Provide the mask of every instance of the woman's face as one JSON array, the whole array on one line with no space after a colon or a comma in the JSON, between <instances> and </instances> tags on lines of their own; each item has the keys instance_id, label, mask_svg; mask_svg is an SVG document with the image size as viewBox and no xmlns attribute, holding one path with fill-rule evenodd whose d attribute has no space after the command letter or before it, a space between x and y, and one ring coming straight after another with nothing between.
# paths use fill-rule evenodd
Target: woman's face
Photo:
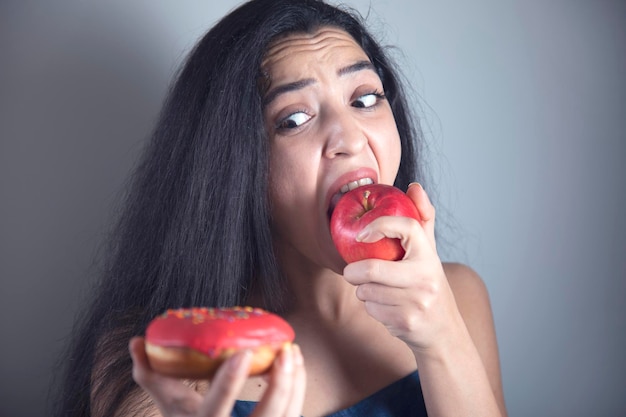
<instances>
[{"instance_id":1,"label":"woman's face","mask_svg":"<svg viewBox=\"0 0 626 417\"><path fill-rule=\"evenodd\" d=\"M264 117L271 144L270 163L270 199L272 206L272 224L276 247L282 259L310 262L311 267L320 266L341 272L345 264L336 251L329 232L329 215L344 186L359 181L392 184L396 176L400 162L401 148L399 135L391 109L385 98L382 83L366 54L346 32L335 28L325 27L311 34L295 34L277 41L270 46L263 63L263 69L269 78L269 86L264 97Z\"/></svg>"}]
</instances>

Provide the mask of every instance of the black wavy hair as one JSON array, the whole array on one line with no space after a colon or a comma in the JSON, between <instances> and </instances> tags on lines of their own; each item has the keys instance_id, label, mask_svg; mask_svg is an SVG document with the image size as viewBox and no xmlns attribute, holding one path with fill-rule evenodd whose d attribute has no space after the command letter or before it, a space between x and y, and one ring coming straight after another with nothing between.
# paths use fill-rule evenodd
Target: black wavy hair
<instances>
[{"instance_id":1,"label":"black wavy hair","mask_svg":"<svg viewBox=\"0 0 626 417\"><path fill-rule=\"evenodd\" d=\"M381 79L399 130L402 146L402 158L395 186L405 189L411 181L423 180L418 164L421 135L418 124L412 117L396 71L382 48L366 30L361 18L356 14L316 0L254 0L240 6L222 19L202 38L191 52L173 84L143 157L133 176L122 214L113 236L100 280L76 327L64 364L61 388L55 406L55 415L66 417L94 415L111 416L137 387L131 377L132 362L128 354L128 341L132 336L142 334L149 320L167 308L190 306L228 306L246 303L252 293L259 295L266 309L280 312L282 305L281 276L272 248L267 195L269 145L263 122L262 99L258 84L262 59L269 43L277 37L296 32L310 32L322 26L333 26L348 32L369 56Z\"/></svg>"}]
</instances>

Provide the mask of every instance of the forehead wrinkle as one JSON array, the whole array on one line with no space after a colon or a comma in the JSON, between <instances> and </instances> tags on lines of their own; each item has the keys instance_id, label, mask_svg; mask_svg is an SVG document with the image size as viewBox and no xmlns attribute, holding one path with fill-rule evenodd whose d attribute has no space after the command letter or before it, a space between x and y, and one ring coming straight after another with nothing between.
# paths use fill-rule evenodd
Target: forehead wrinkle
<instances>
[{"instance_id":1,"label":"forehead wrinkle","mask_svg":"<svg viewBox=\"0 0 626 417\"><path fill-rule=\"evenodd\" d=\"M290 50L296 49L299 53L314 52L322 50L330 46L337 46L333 41L338 41L345 46L353 46L360 47L346 31L333 28L325 28L312 34L306 33L297 33L289 35L276 41L269 46L262 64L263 68L276 63L285 58L290 56Z\"/></svg>"},{"instance_id":2,"label":"forehead wrinkle","mask_svg":"<svg viewBox=\"0 0 626 417\"><path fill-rule=\"evenodd\" d=\"M325 37L338 38L347 38L353 41L353 38L346 32L342 30L330 27L326 27L313 32L294 32L278 38L269 44L267 49L270 50L275 47L288 43L297 42L307 43L308 42L316 43L322 41Z\"/></svg>"}]
</instances>

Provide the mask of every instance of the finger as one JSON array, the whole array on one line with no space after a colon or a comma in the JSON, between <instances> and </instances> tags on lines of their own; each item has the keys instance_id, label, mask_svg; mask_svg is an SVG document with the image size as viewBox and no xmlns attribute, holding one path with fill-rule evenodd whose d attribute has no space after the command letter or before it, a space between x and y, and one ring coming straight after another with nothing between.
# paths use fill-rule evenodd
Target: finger
<instances>
[{"instance_id":1,"label":"finger","mask_svg":"<svg viewBox=\"0 0 626 417\"><path fill-rule=\"evenodd\" d=\"M413 201L415 205L418 209L420 215L423 222L429 222L435 220L435 209L430 200L427 194L424 189L420 183L415 182L410 184L409 185L406 194Z\"/></svg>"},{"instance_id":2,"label":"finger","mask_svg":"<svg viewBox=\"0 0 626 417\"><path fill-rule=\"evenodd\" d=\"M133 368L132 372L133 378L152 398L159 409L169 414L191 414L197 409L201 401L202 397L179 379L164 376L153 371L149 363L147 355L145 351L145 340L141 337L133 337L129 343L129 349L133 363Z\"/></svg>"},{"instance_id":3,"label":"finger","mask_svg":"<svg viewBox=\"0 0 626 417\"><path fill-rule=\"evenodd\" d=\"M258 403L252 416L255 417L283 416L287 409L293 386L293 379L295 367L293 355L293 348L292 344L286 344L272 367L269 384L260 402Z\"/></svg>"},{"instance_id":4,"label":"finger","mask_svg":"<svg viewBox=\"0 0 626 417\"><path fill-rule=\"evenodd\" d=\"M367 282L358 285L355 291L355 295L360 301L367 302L373 302L378 304L391 306L412 305L422 308L426 307L429 301L435 298L443 289L447 288L447 280L444 272L440 264L434 264L430 265L422 263L420 269L420 273L407 276L406 273L391 274L390 278L386 281L383 280ZM397 262L390 266L391 269L399 269Z\"/></svg>"},{"instance_id":5,"label":"finger","mask_svg":"<svg viewBox=\"0 0 626 417\"><path fill-rule=\"evenodd\" d=\"M294 367L294 376L291 400L288 404L285 414L285 417L299 417L301 414L305 395L306 385L306 372L302 355L299 345L294 344L292 348L293 349Z\"/></svg>"},{"instance_id":6,"label":"finger","mask_svg":"<svg viewBox=\"0 0 626 417\"><path fill-rule=\"evenodd\" d=\"M436 211L423 187L418 183L411 183L406 193L409 196L416 206L421 218L421 223L434 249L435 247L435 223Z\"/></svg>"},{"instance_id":7,"label":"finger","mask_svg":"<svg viewBox=\"0 0 626 417\"><path fill-rule=\"evenodd\" d=\"M369 283L376 283L397 288L405 288L410 285L411 275L407 274L406 269L407 262L397 262L375 259L366 259L346 265L343 272L344 279L349 283L353 285L358 286Z\"/></svg>"},{"instance_id":8,"label":"finger","mask_svg":"<svg viewBox=\"0 0 626 417\"><path fill-rule=\"evenodd\" d=\"M404 231L413 223L417 223L417 221L409 217L399 216L382 216L375 219L368 224L360 231L356 237L357 242L371 243L375 242L385 237L392 238L402 239L405 235Z\"/></svg>"},{"instance_id":9,"label":"finger","mask_svg":"<svg viewBox=\"0 0 626 417\"><path fill-rule=\"evenodd\" d=\"M200 415L204 416L221 417L229 416L234 406L237 397L241 391L247 379L252 357L252 353L246 350L242 352L238 352L221 365L211 383L208 391L202 403Z\"/></svg>"},{"instance_id":10,"label":"finger","mask_svg":"<svg viewBox=\"0 0 626 417\"><path fill-rule=\"evenodd\" d=\"M416 256L420 253L430 254L433 248L431 241L427 235L423 226L416 220L408 217L398 216L383 216L374 220L366 226L362 230L357 237L357 241L368 243L375 242L385 237L395 239L399 239L402 246L405 251L405 255L403 259L408 259Z\"/></svg>"},{"instance_id":11,"label":"finger","mask_svg":"<svg viewBox=\"0 0 626 417\"><path fill-rule=\"evenodd\" d=\"M404 259L397 261L391 261L376 259L366 259L354 262L345 266L343 272L344 279L351 284L356 286L367 283L378 283L397 288L407 288L415 285L417 276L429 276L433 273L437 273L442 268L437 254L429 244L423 230L416 231L416 235L409 239L411 243L405 247L406 253ZM417 228L421 229L418 224Z\"/></svg>"},{"instance_id":12,"label":"finger","mask_svg":"<svg viewBox=\"0 0 626 417\"><path fill-rule=\"evenodd\" d=\"M396 306L402 304L406 290L392 287L383 284L373 283L367 283L358 286L356 290L356 296L360 301L392 306Z\"/></svg>"}]
</instances>

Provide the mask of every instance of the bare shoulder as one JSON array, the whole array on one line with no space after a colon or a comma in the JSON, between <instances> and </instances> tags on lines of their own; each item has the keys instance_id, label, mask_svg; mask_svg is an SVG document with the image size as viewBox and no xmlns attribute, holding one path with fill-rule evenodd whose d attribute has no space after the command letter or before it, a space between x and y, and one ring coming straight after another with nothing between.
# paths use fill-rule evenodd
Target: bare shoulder
<instances>
[{"instance_id":1,"label":"bare shoulder","mask_svg":"<svg viewBox=\"0 0 626 417\"><path fill-rule=\"evenodd\" d=\"M484 288L484 284L482 279L476 271L469 266L461 263L451 262L444 262L442 265L450 283L452 285L476 286Z\"/></svg>"},{"instance_id":2,"label":"bare shoulder","mask_svg":"<svg viewBox=\"0 0 626 417\"><path fill-rule=\"evenodd\" d=\"M443 268L456 301L457 306L475 342L491 334L495 333L489 296L487 288L484 282L477 272L468 266L460 263L444 263Z\"/></svg>"},{"instance_id":3,"label":"bare shoulder","mask_svg":"<svg viewBox=\"0 0 626 417\"><path fill-rule=\"evenodd\" d=\"M506 413L502 386L499 356L494 322L488 290L483 280L478 273L468 266L458 263L444 263L443 266L459 310L471 337L482 360L493 390L502 411Z\"/></svg>"},{"instance_id":4,"label":"bare shoulder","mask_svg":"<svg viewBox=\"0 0 626 417\"><path fill-rule=\"evenodd\" d=\"M489 297L487 289L484 282L477 272L470 267L460 263L443 263L444 271L448 279L449 284L455 296L459 308L464 307L468 303L475 306L477 303L484 302L489 303Z\"/></svg>"}]
</instances>

